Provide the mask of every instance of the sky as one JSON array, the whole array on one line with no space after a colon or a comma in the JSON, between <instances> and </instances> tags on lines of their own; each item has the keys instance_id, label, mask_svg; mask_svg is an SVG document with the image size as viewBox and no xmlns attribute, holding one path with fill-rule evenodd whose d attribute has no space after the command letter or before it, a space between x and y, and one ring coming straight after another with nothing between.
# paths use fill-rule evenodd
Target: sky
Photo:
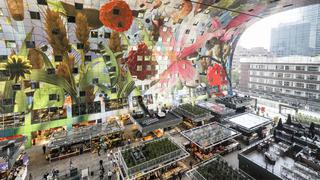
<instances>
[{"instance_id":1,"label":"sky","mask_svg":"<svg viewBox=\"0 0 320 180\"><path fill-rule=\"evenodd\" d=\"M257 22L249 27L247 29L244 33L240 38L239 45L246 48L261 47L263 47L269 50L270 48L271 29L275 28L280 24L284 23L288 23L298 21L302 19L301 14L301 8L297 8L299 9L295 9L275 14L262 19Z\"/></svg>"}]
</instances>

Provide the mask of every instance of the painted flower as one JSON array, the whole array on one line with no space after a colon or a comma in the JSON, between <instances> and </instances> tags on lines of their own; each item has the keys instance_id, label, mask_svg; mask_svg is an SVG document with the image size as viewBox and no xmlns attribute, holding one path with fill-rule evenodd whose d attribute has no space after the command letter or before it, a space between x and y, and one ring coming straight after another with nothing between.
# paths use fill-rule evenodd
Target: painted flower
<instances>
[{"instance_id":1,"label":"painted flower","mask_svg":"<svg viewBox=\"0 0 320 180\"><path fill-rule=\"evenodd\" d=\"M102 23L107 27L111 29L119 32L123 32L128 30L131 26L133 19L132 11L131 10L129 6L125 1L119 0L114 0L112 1L107 3L101 7L100 12L99 18Z\"/></svg>"}]
</instances>

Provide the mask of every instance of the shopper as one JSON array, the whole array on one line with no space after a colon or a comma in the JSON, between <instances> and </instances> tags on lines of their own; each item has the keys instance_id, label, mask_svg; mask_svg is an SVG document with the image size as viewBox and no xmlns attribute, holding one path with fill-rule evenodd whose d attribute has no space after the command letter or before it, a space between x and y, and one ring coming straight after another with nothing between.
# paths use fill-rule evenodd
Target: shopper
<instances>
[{"instance_id":1,"label":"shopper","mask_svg":"<svg viewBox=\"0 0 320 180\"><path fill-rule=\"evenodd\" d=\"M98 145L97 150L98 156L100 156L100 149L101 149L100 145Z\"/></svg>"},{"instance_id":2,"label":"shopper","mask_svg":"<svg viewBox=\"0 0 320 180\"><path fill-rule=\"evenodd\" d=\"M69 166L71 170L72 164L72 159L70 157Z\"/></svg>"},{"instance_id":3,"label":"shopper","mask_svg":"<svg viewBox=\"0 0 320 180\"><path fill-rule=\"evenodd\" d=\"M42 146L43 152L44 155L46 152L46 146L45 144Z\"/></svg>"},{"instance_id":4,"label":"shopper","mask_svg":"<svg viewBox=\"0 0 320 180\"><path fill-rule=\"evenodd\" d=\"M112 176L112 173L109 169L107 176L108 174L108 180L111 180Z\"/></svg>"}]
</instances>

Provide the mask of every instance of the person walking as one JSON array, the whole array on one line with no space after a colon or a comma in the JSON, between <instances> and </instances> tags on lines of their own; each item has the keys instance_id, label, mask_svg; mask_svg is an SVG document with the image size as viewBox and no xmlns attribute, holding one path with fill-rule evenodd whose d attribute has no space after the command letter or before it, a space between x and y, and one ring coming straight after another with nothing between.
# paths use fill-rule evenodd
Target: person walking
<instances>
[{"instance_id":1,"label":"person walking","mask_svg":"<svg viewBox=\"0 0 320 180\"><path fill-rule=\"evenodd\" d=\"M101 148L99 144L97 148L98 156L100 156L100 150Z\"/></svg>"},{"instance_id":2,"label":"person walking","mask_svg":"<svg viewBox=\"0 0 320 180\"><path fill-rule=\"evenodd\" d=\"M29 180L33 180L32 174L30 172L29 176Z\"/></svg>"},{"instance_id":3,"label":"person walking","mask_svg":"<svg viewBox=\"0 0 320 180\"><path fill-rule=\"evenodd\" d=\"M69 166L70 170L71 169L73 162L72 164L72 159L70 157Z\"/></svg>"},{"instance_id":4,"label":"person walking","mask_svg":"<svg viewBox=\"0 0 320 180\"><path fill-rule=\"evenodd\" d=\"M46 152L46 147L45 143L42 147L43 153L44 155Z\"/></svg>"}]
</instances>

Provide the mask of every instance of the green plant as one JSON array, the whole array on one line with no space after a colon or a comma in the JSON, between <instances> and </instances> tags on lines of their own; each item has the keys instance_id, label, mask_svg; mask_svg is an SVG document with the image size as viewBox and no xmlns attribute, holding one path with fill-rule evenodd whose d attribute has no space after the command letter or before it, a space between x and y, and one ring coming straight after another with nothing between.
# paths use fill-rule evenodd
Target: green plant
<instances>
[{"instance_id":1,"label":"green plant","mask_svg":"<svg viewBox=\"0 0 320 180\"><path fill-rule=\"evenodd\" d=\"M147 161L151 160L163 155L167 154L176 150L180 148L179 147L166 138L167 139L163 139L146 143L143 147L142 146L139 150L142 150L143 155L145 156L146 160ZM122 155L128 167L129 168L139 164L134 163L136 162L135 161L131 155L132 152L137 151L137 149L133 148L134 149L128 149L124 151L122 151Z\"/></svg>"}]
</instances>

